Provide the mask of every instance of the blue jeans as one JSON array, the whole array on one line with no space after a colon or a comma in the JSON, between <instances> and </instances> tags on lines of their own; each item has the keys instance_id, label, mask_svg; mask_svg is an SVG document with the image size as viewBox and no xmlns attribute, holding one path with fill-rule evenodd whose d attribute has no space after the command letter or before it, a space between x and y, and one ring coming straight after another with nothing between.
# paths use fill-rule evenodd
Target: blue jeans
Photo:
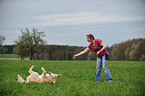
<instances>
[{"instance_id":1,"label":"blue jeans","mask_svg":"<svg viewBox=\"0 0 145 96\"><path fill-rule=\"evenodd\" d=\"M103 68L106 76L108 80L108 82L114 82L114 80L113 80L110 72L107 66L108 62L109 61L105 59L105 55L101 57L97 57L97 66L96 71L97 69L96 78L96 82L100 82L101 80L101 72L102 66L103 64Z\"/></svg>"}]
</instances>

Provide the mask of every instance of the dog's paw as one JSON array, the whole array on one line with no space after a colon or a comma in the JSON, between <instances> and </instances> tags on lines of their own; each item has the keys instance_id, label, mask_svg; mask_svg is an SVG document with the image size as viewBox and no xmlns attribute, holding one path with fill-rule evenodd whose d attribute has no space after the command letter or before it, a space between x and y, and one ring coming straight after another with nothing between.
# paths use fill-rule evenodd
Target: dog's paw
<instances>
[{"instance_id":1,"label":"dog's paw","mask_svg":"<svg viewBox=\"0 0 145 96\"><path fill-rule=\"evenodd\" d=\"M17 76L20 77L19 73Z\"/></svg>"},{"instance_id":2,"label":"dog's paw","mask_svg":"<svg viewBox=\"0 0 145 96\"><path fill-rule=\"evenodd\" d=\"M41 69L43 72L46 72L44 68L42 66Z\"/></svg>"},{"instance_id":3,"label":"dog's paw","mask_svg":"<svg viewBox=\"0 0 145 96\"><path fill-rule=\"evenodd\" d=\"M43 66L42 68L41 66L41 70L44 70Z\"/></svg>"},{"instance_id":4,"label":"dog's paw","mask_svg":"<svg viewBox=\"0 0 145 96\"><path fill-rule=\"evenodd\" d=\"M32 65L31 68L34 68L35 65Z\"/></svg>"}]
</instances>

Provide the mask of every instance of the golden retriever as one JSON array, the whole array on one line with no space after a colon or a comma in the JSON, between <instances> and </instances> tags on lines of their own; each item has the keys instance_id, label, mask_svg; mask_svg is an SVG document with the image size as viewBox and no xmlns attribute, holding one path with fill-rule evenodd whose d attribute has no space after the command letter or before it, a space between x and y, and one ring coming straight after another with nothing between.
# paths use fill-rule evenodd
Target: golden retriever
<instances>
[{"instance_id":1,"label":"golden retriever","mask_svg":"<svg viewBox=\"0 0 145 96\"><path fill-rule=\"evenodd\" d=\"M25 81L18 73L18 82L22 83L26 82L25 83L35 82L33 83L43 83L48 82L56 84L54 83L58 82L58 78L62 76L61 74L57 75L58 74L54 74L51 72L50 71L47 75L45 70L42 66L41 69L43 72L40 76L37 72L32 71L32 70L34 67L34 65L30 67L29 71L30 75L27 77L27 81Z\"/></svg>"}]
</instances>

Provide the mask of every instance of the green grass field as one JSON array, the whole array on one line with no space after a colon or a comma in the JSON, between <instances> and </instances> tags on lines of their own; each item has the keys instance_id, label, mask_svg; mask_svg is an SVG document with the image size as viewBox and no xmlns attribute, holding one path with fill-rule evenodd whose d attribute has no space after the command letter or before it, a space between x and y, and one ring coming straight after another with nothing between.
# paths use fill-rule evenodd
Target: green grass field
<instances>
[{"instance_id":1,"label":"green grass field","mask_svg":"<svg viewBox=\"0 0 145 96\"><path fill-rule=\"evenodd\" d=\"M112 76L115 81L114 83L108 83L108 82L102 68L102 75L101 82L96 84L95 80L96 70L96 61L21 61L5 60L1 60L0 63L0 96L144 96L145 94L145 61L109 61L108 66L112 75ZM28 72L29 68L33 65L35 65L34 70L40 74L42 73L41 68L42 65L46 70L48 72L50 71L57 74L62 74L63 76L59 78L59 82L55 84L46 83L42 84L30 83L29 84L21 83L17 82L17 74L21 74L22 78L26 80L26 78L29 74Z\"/></svg>"},{"instance_id":2,"label":"green grass field","mask_svg":"<svg viewBox=\"0 0 145 96\"><path fill-rule=\"evenodd\" d=\"M20 56L15 54L0 54L0 58L20 58Z\"/></svg>"}]
</instances>

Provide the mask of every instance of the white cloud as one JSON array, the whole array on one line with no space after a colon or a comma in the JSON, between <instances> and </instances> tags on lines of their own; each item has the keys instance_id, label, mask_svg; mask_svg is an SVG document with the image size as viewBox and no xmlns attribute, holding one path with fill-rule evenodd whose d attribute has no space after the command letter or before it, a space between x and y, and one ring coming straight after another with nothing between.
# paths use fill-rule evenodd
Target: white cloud
<instances>
[{"instance_id":1,"label":"white cloud","mask_svg":"<svg viewBox=\"0 0 145 96\"><path fill-rule=\"evenodd\" d=\"M70 13L54 14L42 16L36 17L33 18L31 22L36 22L34 23L27 24L30 26L59 26L74 25L90 24L97 24L108 23L121 22L136 21L141 20L145 20L145 16L122 16L118 15L120 16L114 15L107 15L95 12L70 12Z\"/></svg>"}]
</instances>

